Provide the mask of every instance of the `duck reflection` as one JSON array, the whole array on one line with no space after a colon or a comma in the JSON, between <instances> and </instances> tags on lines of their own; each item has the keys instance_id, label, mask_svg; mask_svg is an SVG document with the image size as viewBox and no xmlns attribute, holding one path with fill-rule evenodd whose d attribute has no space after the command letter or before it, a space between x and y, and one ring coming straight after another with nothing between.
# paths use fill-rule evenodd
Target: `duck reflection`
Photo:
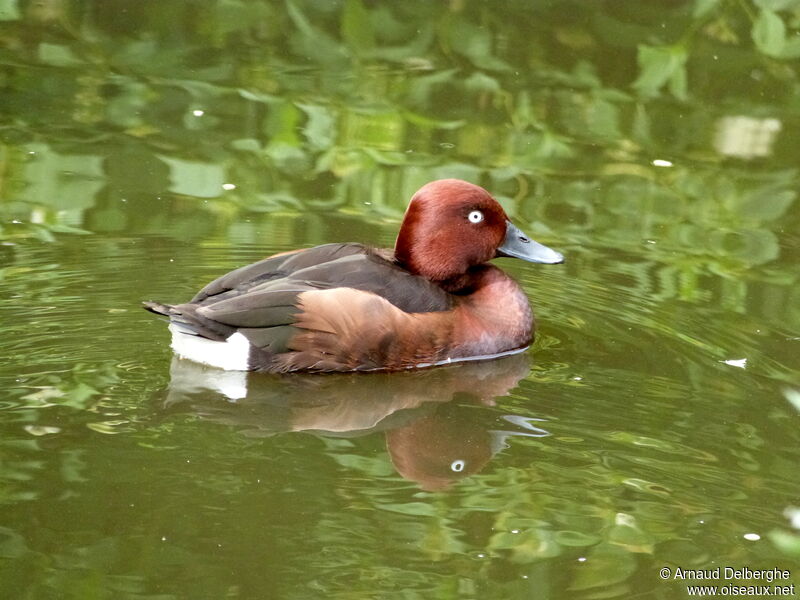
<instances>
[{"instance_id":1,"label":"duck reflection","mask_svg":"<svg viewBox=\"0 0 800 600\"><path fill-rule=\"evenodd\" d=\"M389 454L398 474L428 490L441 490L482 469L496 453L505 448L508 436L544 437L549 433L535 425L536 419L512 415L498 416L495 411L475 410L481 406L494 406L498 398L509 394L530 371L529 357L523 354L490 361L459 363L440 368L396 373L308 375L271 375L221 371L178 358L172 359L170 384L162 404L168 412L189 412L218 423L236 426L245 435L257 437L286 432L308 432L326 436L353 437L384 431Z\"/></svg>"}]
</instances>

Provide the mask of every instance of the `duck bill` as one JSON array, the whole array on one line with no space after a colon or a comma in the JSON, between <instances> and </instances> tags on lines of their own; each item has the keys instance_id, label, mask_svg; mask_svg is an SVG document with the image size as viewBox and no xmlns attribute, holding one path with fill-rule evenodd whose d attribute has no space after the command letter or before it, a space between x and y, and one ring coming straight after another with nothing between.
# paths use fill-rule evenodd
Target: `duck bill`
<instances>
[{"instance_id":1,"label":"duck bill","mask_svg":"<svg viewBox=\"0 0 800 600\"><path fill-rule=\"evenodd\" d=\"M518 258L529 262L549 264L554 264L563 263L564 259L563 255L531 239L527 236L518 228L509 221L506 222L506 234L503 242L497 250L496 257L509 257Z\"/></svg>"}]
</instances>

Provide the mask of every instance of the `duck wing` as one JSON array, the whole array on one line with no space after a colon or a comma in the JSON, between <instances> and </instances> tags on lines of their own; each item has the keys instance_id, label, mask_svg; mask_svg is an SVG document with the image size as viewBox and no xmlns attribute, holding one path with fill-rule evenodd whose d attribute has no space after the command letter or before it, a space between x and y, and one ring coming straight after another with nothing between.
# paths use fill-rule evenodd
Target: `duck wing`
<instances>
[{"instance_id":1,"label":"duck wing","mask_svg":"<svg viewBox=\"0 0 800 600\"><path fill-rule=\"evenodd\" d=\"M385 251L375 250L359 244L330 244L305 250L271 257L231 272L208 284L189 303L174 305L145 303L147 310L169 316L171 323L183 332L221 342L237 332L243 334L257 352L250 355L255 367L264 370L275 370L276 356L286 353L297 354L297 337L317 329L328 337L342 337L342 332L333 331L331 323L345 323L350 333L384 330L408 313L430 313L450 310L454 303L453 297L437 285L397 266ZM308 293L337 290L336 294L313 294L314 302L302 302ZM338 369L325 364L325 370L348 370L356 367L337 363ZM294 361L290 367L285 361L284 371L300 368ZM342 303L341 298L353 298L353 303Z\"/></svg>"},{"instance_id":2,"label":"duck wing","mask_svg":"<svg viewBox=\"0 0 800 600\"><path fill-rule=\"evenodd\" d=\"M304 268L315 265L322 265L346 256L364 253L366 249L365 245L353 243L335 243L317 246L312 248L285 252L273 255L255 263L238 268L220 277L206 285L192 298L191 303L199 303L210 297L241 287L245 288L259 283L282 278Z\"/></svg>"}]
</instances>

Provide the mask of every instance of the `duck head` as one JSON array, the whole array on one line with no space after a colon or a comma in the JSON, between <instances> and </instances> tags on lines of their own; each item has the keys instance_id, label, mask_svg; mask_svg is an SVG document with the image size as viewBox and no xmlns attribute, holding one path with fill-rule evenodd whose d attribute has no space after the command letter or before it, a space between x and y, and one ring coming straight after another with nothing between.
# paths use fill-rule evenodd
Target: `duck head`
<instances>
[{"instance_id":1,"label":"duck head","mask_svg":"<svg viewBox=\"0 0 800 600\"><path fill-rule=\"evenodd\" d=\"M484 263L496 257L513 257L532 262L554 264L565 261L561 254L532 240L511 223L500 204L482 187L458 179L443 179L426 184L413 196L405 214L395 245L395 258L410 271L436 282L446 281L464 274L470 267Z\"/></svg>"}]
</instances>

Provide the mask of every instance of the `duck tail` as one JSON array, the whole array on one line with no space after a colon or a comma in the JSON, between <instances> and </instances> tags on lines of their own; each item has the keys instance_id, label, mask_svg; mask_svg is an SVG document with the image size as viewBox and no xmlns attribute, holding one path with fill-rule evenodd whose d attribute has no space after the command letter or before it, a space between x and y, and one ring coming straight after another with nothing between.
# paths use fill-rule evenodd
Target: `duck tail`
<instances>
[{"instance_id":1,"label":"duck tail","mask_svg":"<svg viewBox=\"0 0 800 600\"><path fill-rule=\"evenodd\" d=\"M169 317L174 316L175 312L172 305L170 305L152 301L146 301L142 303L144 309L155 314L161 315Z\"/></svg>"},{"instance_id":2,"label":"duck tail","mask_svg":"<svg viewBox=\"0 0 800 600\"><path fill-rule=\"evenodd\" d=\"M207 318L197 313L197 306L190 303L172 305L151 301L146 301L142 303L144 309L155 314L167 317L171 325L177 328L180 333L208 338L214 341L224 341L231 335L236 332L236 328Z\"/></svg>"}]
</instances>

